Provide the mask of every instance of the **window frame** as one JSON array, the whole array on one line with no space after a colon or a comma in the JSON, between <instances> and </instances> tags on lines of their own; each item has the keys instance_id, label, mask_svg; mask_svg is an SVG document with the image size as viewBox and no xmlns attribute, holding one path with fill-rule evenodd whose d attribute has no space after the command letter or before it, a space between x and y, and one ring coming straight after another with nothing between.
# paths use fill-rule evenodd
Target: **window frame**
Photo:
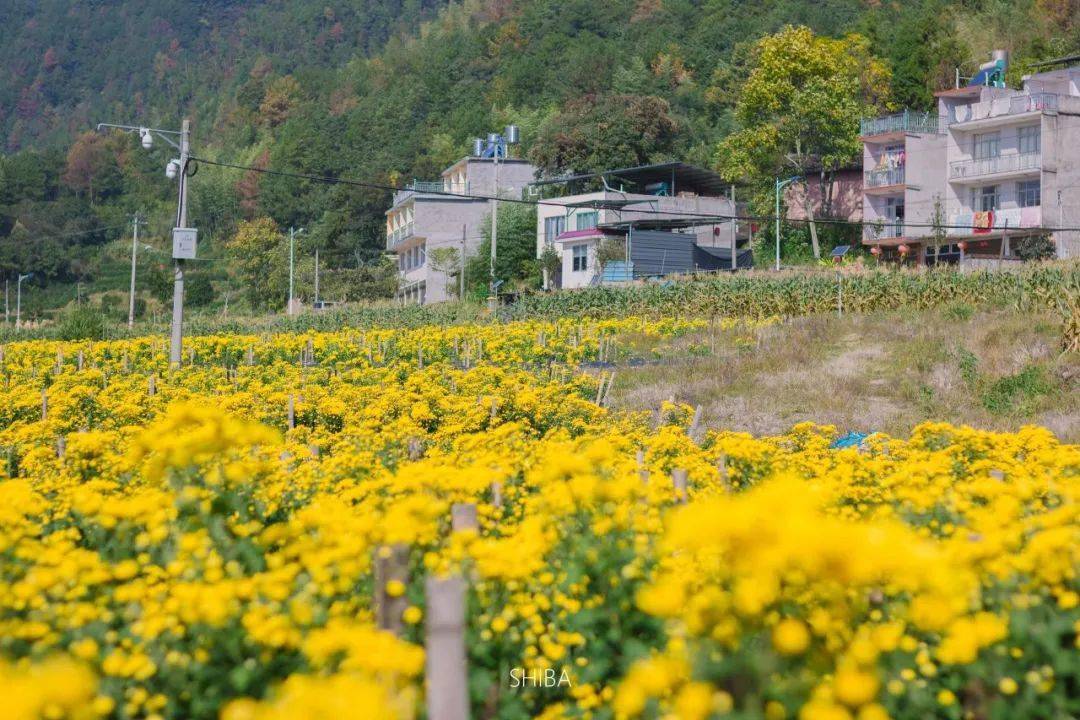
<instances>
[{"instance_id":1,"label":"window frame","mask_svg":"<svg viewBox=\"0 0 1080 720\"><path fill-rule=\"evenodd\" d=\"M1020 208L1030 207L1037 207L1041 206L1041 180L1026 180L1016 182L1017 203Z\"/></svg>"},{"instance_id":2,"label":"window frame","mask_svg":"<svg viewBox=\"0 0 1080 720\"><path fill-rule=\"evenodd\" d=\"M566 219L565 215L554 215L545 218L544 223L544 240L547 245L552 245L561 233L565 232L565 223ZM552 233L552 227L558 228L556 232Z\"/></svg>"},{"instance_id":3,"label":"window frame","mask_svg":"<svg viewBox=\"0 0 1080 720\"><path fill-rule=\"evenodd\" d=\"M588 244L576 244L571 247L571 268L573 272L588 272Z\"/></svg>"},{"instance_id":4,"label":"window frame","mask_svg":"<svg viewBox=\"0 0 1080 720\"><path fill-rule=\"evenodd\" d=\"M1017 128L1017 149L1019 154L1023 155L1036 154L1041 153L1041 125L1026 125ZM1025 145L1030 146L1025 150Z\"/></svg>"},{"instance_id":5,"label":"window frame","mask_svg":"<svg viewBox=\"0 0 1080 720\"><path fill-rule=\"evenodd\" d=\"M581 212L576 215L575 226L576 230L582 230L593 229L597 227L599 223L599 213L596 209L591 211ZM587 221L591 219L591 224L584 224L584 221Z\"/></svg>"},{"instance_id":6,"label":"window frame","mask_svg":"<svg viewBox=\"0 0 1080 720\"><path fill-rule=\"evenodd\" d=\"M985 160L1000 157L1001 151L1001 139L1000 130L987 133L977 133L973 135L972 156L973 160ZM994 149L991 154L988 149Z\"/></svg>"}]
</instances>

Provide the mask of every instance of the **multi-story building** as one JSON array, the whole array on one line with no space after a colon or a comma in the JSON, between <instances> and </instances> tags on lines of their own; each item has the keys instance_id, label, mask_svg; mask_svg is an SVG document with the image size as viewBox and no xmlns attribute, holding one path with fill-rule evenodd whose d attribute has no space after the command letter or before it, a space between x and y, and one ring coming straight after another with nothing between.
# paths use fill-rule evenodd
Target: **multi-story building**
<instances>
[{"instance_id":1,"label":"multi-story building","mask_svg":"<svg viewBox=\"0 0 1080 720\"><path fill-rule=\"evenodd\" d=\"M1080 66L1027 75L1020 90L1007 88L1002 80L1007 56L997 51L994 61L983 66L970 84L939 92L936 113L909 112L862 121L864 180L863 199L864 243L879 247L884 257L903 255L922 263L984 258L1015 259L1017 243L1031 236L1050 235L1060 258L1080 256L1080 234L1067 228L1080 226Z\"/></svg>"},{"instance_id":2,"label":"multi-story building","mask_svg":"<svg viewBox=\"0 0 1080 720\"><path fill-rule=\"evenodd\" d=\"M432 269L428 256L435 248L450 247L459 250L459 257L474 254L480 242L483 224L490 216L496 191L496 168L494 158L467 156L444 170L439 181L414 181L405 189L394 193L391 207L386 213L387 250L397 255L401 277L399 298L406 302L421 304L445 301L454 295L452 273ZM501 157L498 161L498 196L520 198L522 191L535 177L535 168L525 160Z\"/></svg>"},{"instance_id":3,"label":"multi-story building","mask_svg":"<svg viewBox=\"0 0 1080 720\"><path fill-rule=\"evenodd\" d=\"M561 261L553 277L544 277L546 288L579 288L598 282L600 274L597 250L606 237L615 234L626 237L626 242L633 243L633 228L674 229L693 234L697 245L725 247L732 242L738 244L746 242L749 225L735 226L727 219L735 215L735 208L729 196L730 186L715 172L682 163L674 162L536 182L534 188L571 187L587 183L600 185L602 189L543 199L537 207L537 258L542 257L546 249L554 250Z\"/></svg>"}]
</instances>

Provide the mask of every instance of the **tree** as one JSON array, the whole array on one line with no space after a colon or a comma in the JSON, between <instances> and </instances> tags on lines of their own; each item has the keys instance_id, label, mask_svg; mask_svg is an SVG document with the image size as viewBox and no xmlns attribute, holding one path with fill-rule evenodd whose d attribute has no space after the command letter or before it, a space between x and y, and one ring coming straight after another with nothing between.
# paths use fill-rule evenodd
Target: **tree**
<instances>
[{"instance_id":1,"label":"tree","mask_svg":"<svg viewBox=\"0 0 1080 720\"><path fill-rule=\"evenodd\" d=\"M860 117L880 111L888 105L890 74L886 65L871 54L868 41L859 34L836 39L815 36L809 28L788 26L778 33L761 39L754 48L750 73L739 94L734 114L741 128L724 139L717 148L717 166L725 176L759 183L781 174L798 174L805 178L813 171L818 171L824 184L827 176L857 157L862 148L858 139ZM820 246L808 190L803 197L815 258L820 258Z\"/></svg>"},{"instance_id":2,"label":"tree","mask_svg":"<svg viewBox=\"0 0 1080 720\"><path fill-rule=\"evenodd\" d=\"M546 121L528 154L530 160L547 175L604 170L642 165L665 157L672 151L678 125L672 116L669 103L660 97L622 94L588 95L567 103L562 110Z\"/></svg>"},{"instance_id":3,"label":"tree","mask_svg":"<svg viewBox=\"0 0 1080 720\"><path fill-rule=\"evenodd\" d=\"M116 163L115 156L105 136L92 132L86 132L73 143L68 153L66 166L61 179L66 186L77 193L86 192L90 204L94 205L96 194L119 184L120 173Z\"/></svg>"},{"instance_id":4,"label":"tree","mask_svg":"<svg viewBox=\"0 0 1080 720\"><path fill-rule=\"evenodd\" d=\"M450 281L462 273L462 261L461 254L457 248L450 246L446 246L433 249L427 253L427 262L434 271L444 273L448 290L455 294L459 294L458 284Z\"/></svg>"},{"instance_id":5,"label":"tree","mask_svg":"<svg viewBox=\"0 0 1080 720\"><path fill-rule=\"evenodd\" d=\"M239 223L236 232L228 241L226 247L244 286L249 301L253 307L264 307L271 304L285 302L288 291L288 240L271 219L264 217Z\"/></svg>"},{"instance_id":6,"label":"tree","mask_svg":"<svg viewBox=\"0 0 1080 720\"><path fill-rule=\"evenodd\" d=\"M533 205L503 202L499 207L499 215L495 277L503 282L502 289L534 287L538 285L539 272L536 260L536 211ZM483 224L482 239L476 254L466 261L466 291L471 297L482 298L487 296L490 276L490 218Z\"/></svg>"}]
</instances>

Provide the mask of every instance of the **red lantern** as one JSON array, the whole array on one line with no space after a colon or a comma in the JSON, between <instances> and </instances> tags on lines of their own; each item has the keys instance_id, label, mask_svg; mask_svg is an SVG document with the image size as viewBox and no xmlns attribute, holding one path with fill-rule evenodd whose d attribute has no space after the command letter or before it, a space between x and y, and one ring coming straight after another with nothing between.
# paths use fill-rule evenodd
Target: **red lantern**
<instances>
[{"instance_id":1,"label":"red lantern","mask_svg":"<svg viewBox=\"0 0 1080 720\"><path fill-rule=\"evenodd\" d=\"M959 241L961 242L957 243L958 247L962 252L967 250L969 244L965 241Z\"/></svg>"},{"instance_id":2,"label":"red lantern","mask_svg":"<svg viewBox=\"0 0 1080 720\"><path fill-rule=\"evenodd\" d=\"M882 251L880 247L878 246L873 246L870 251L872 255L876 257L880 255Z\"/></svg>"},{"instance_id":3,"label":"red lantern","mask_svg":"<svg viewBox=\"0 0 1080 720\"><path fill-rule=\"evenodd\" d=\"M909 246L905 244L900 244L897 249L901 255L907 255L910 250Z\"/></svg>"}]
</instances>

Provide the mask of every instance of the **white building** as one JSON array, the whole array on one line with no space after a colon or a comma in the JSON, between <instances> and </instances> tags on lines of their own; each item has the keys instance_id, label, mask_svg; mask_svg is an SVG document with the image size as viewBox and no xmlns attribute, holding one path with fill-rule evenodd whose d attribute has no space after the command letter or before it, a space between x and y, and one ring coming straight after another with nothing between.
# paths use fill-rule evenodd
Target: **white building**
<instances>
[{"instance_id":1,"label":"white building","mask_svg":"<svg viewBox=\"0 0 1080 720\"><path fill-rule=\"evenodd\" d=\"M429 182L415 181L406 189L395 193L391 207L386 213L387 249L397 255L401 278L399 296L404 302L423 304L445 301L455 296L452 274L434 270L428 260L429 253L436 248L451 247L468 256L474 254L480 242L483 222L490 218L493 202L487 199L496 195L496 164L493 158L468 156L460 160L442 172L441 179ZM499 157L498 162L498 196L520 198L523 188L535 178L535 167L523 160Z\"/></svg>"},{"instance_id":2,"label":"white building","mask_svg":"<svg viewBox=\"0 0 1080 720\"><path fill-rule=\"evenodd\" d=\"M744 242L749 228L740 228L725 219L735 215L735 208L729 196L730 188L714 171L674 162L536 182L536 188L567 187L589 183L602 185L602 189L543 199L537 209L537 258L541 257L546 249L553 249L561 259L560 268L555 277L545 277L545 288L579 288L598 282L600 270L596 251L611 229L624 225L624 234L632 244L632 232L626 234L625 226L646 224L653 220L656 227L681 226L684 231L694 234L697 245L710 246Z\"/></svg>"},{"instance_id":3,"label":"white building","mask_svg":"<svg viewBox=\"0 0 1080 720\"><path fill-rule=\"evenodd\" d=\"M1015 259L1017 244L1034 235L1050 235L1060 257L1080 257L1080 233L1055 228L1077 227L1080 222L1080 66L1029 75L1020 90L1004 87L1005 53L995 53L995 61L985 64L971 84L939 92L936 113L905 113L862 121L864 180L863 212L865 221L864 244L879 246L886 258L902 253L918 262L954 261L961 256L961 240L968 258ZM944 245L935 244L934 235L946 234Z\"/></svg>"}]
</instances>

